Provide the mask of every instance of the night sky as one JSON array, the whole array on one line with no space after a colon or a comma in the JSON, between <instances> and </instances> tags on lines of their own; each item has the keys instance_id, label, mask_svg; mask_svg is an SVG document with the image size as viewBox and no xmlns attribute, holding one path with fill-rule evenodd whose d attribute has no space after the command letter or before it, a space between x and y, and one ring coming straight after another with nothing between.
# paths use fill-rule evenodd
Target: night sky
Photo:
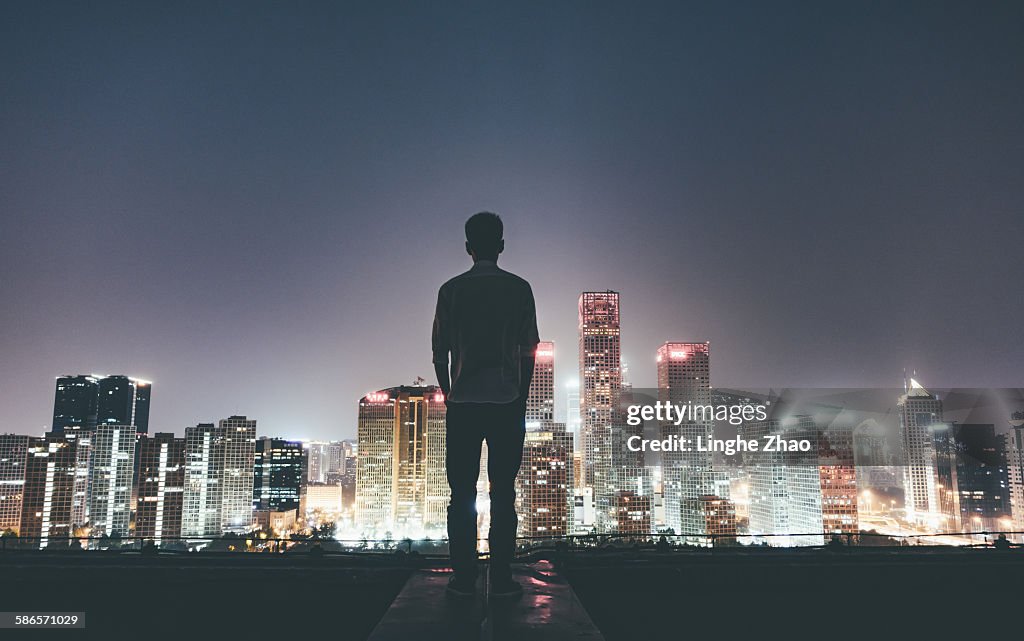
<instances>
[{"instance_id":1,"label":"night sky","mask_svg":"<svg viewBox=\"0 0 1024 641\"><path fill-rule=\"evenodd\" d=\"M354 437L357 398L371 390L431 377L429 337L437 286L468 266L461 225L476 210L496 210L506 221L505 266L534 283L542 338L556 341L560 384L576 371L576 300L581 290L612 288L622 292L623 351L636 387L655 385L655 347L665 340L711 340L714 386L899 386L904 368L916 369L925 386L1024 386L1024 5L1017 3L535 3L162 3L113 4L5 2L0 9L0 432L41 433L52 415L54 377L63 373L124 373L154 380L151 431L183 431L184 426L242 413L259 420L259 434L323 438Z\"/></svg>"}]
</instances>

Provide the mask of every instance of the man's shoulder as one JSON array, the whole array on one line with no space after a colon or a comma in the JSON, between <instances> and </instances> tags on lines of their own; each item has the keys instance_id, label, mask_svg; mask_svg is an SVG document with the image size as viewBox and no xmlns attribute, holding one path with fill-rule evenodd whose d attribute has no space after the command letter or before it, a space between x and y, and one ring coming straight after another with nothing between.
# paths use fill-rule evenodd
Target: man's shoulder
<instances>
[{"instance_id":1,"label":"man's shoulder","mask_svg":"<svg viewBox=\"0 0 1024 641\"><path fill-rule=\"evenodd\" d=\"M530 291L531 287L528 281L521 277L511 272L502 269L495 266L494 268L485 272L480 272L472 270L468 270L453 277L442 284L440 288L441 292L449 291L470 280L480 278L490 278L497 279L513 287Z\"/></svg>"}]
</instances>

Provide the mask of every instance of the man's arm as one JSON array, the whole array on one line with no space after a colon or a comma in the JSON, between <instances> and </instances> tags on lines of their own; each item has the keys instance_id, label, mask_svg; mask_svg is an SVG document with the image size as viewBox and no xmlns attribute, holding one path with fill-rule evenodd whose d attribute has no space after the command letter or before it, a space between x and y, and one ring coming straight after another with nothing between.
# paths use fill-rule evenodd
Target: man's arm
<instances>
[{"instance_id":1,"label":"man's arm","mask_svg":"<svg viewBox=\"0 0 1024 641\"><path fill-rule=\"evenodd\" d=\"M439 290L432 333L432 349L434 370L440 387L445 399L449 396L451 385L449 369L449 356L450 350L448 324L447 309L443 299L443 290Z\"/></svg>"},{"instance_id":2,"label":"man's arm","mask_svg":"<svg viewBox=\"0 0 1024 641\"><path fill-rule=\"evenodd\" d=\"M536 349L540 339L537 324L535 302L531 288L527 287L524 318L519 337L520 351L520 379L519 400L525 407L535 366Z\"/></svg>"}]
</instances>

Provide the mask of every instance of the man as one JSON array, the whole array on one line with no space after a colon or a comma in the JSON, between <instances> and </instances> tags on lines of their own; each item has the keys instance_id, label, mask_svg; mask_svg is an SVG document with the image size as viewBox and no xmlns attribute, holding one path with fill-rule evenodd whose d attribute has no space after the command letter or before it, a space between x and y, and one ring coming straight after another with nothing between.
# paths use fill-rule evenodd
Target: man
<instances>
[{"instance_id":1,"label":"man","mask_svg":"<svg viewBox=\"0 0 1024 641\"><path fill-rule=\"evenodd\" d=\"M452 494L447 517L450 555L454 572L447 590L457 596L474 596L477 571L476 484L483 440L487 441L491 507L490 544L490 596L495 597L516 597L523 589L513 580L510 565L514 556L517 521L514 484L521 462L525 430L525 408L539 338L533 294L529 282L497 267L497 259L504 249L502 220L496 214L484 212L472 216L465 224L466 250L474 262L472 269L447 281L439 290L432 337L433 365L447 404L446 471Z\"/></svg>"}]
</instances>

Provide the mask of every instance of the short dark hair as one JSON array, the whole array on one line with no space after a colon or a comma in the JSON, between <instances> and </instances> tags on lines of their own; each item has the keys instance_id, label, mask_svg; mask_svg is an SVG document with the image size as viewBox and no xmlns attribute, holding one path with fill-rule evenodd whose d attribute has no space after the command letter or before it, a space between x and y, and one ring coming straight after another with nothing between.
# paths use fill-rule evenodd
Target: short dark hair
<instances>
[{"instance_id":1,"label":"short dark hair","mask_svg":"<svg viewBox=\"0 0 1024 641\"><path fill-rule=\"evenodd\" d=\"M466 239L470 249L482 256L497 256L503 236L503 224L501 219L497 214L489 212L480 212L470 217L465 224Z\"/></svg>"}]
</instances>

